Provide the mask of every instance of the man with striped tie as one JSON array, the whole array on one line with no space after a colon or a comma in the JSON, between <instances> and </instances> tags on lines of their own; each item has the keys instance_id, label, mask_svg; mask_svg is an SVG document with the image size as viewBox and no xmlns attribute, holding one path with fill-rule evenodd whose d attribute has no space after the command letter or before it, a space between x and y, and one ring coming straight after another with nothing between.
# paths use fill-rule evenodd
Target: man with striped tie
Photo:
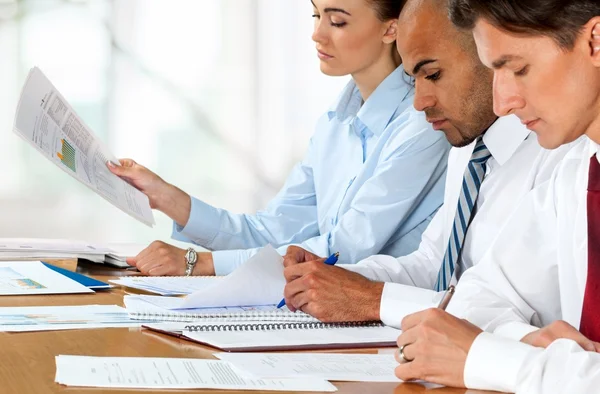
<instances>
[{"instance_id":1,"label":"man with striped tie","mask_svg":"<svg viewBox=\"0 0 600 394\"><path fill-rule=\"evenodd\" d=\"M455 28L447 17L447 0L409 0L400 16L397 44L406 72L414 78L416 89L414 103L416 109L424 112L435 128L443 131L453 147L449 156L444 203L424 233L418 250L409 255L399 257L379 255L372 256L352 266L331 266L323 264L320 257L297 247L290 247L284 259L287 284L284 295L289 308L306 312L324 321L380 320L389 325L399 327L403 316L437 305L445 289L459 278L463 272L479 262L519 202L530 190L548 180L554 168L571 146L564 146L551 152L541 148L534 133L529 131L515 116L497 118L494 114L492 100L492 72L480 62L472 35Z\"/></svg>"}]
</instances>

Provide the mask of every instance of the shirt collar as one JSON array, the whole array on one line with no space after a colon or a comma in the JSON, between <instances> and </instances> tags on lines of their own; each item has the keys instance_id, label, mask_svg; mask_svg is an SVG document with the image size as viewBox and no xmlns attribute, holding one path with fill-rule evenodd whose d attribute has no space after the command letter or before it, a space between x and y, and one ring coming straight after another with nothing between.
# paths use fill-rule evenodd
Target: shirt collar
<instances>
[{"instance_id":1,"label":"shirt collar","mask_svg":"<svg viewBox=\"0 0 600 394\"><path fill-rule=\"evenodd\" d=\"M590 159L594 154L600 163L600 145L595 142L588 137L586 135L585 137L588 141L588 145L589 149L588 152Z\"/></svg>"},{"instance_id":2,"label":"shirt collar","mask_svg":"<svg viewBox=\"0 0 600 394\"><path fill-rule=\"evenodd\" d=\"M532 132L525 127L520 121L518 117L514 115L510 115L504 117L498 118L487 130L483 137L483 141L497 163L501 166L508 161L514 154L522 143Z\"/></svg>"},{"instance_id":3,"label":"shirt collar","mask_svg":"<svg viewBox=\"0 0 600 394\"><path fill-rule=\"evenodd\" d=\"M402 103L412 98L413 88L404 78L404 69L401 65L385 78L361 107L362 98L358 89L353 80L349 82L342 92L337 101L332 107L328 113L329 121L335 117L342 123L347 124L358 118L370 131L376 135L380 135L388 124Z\"/></svg>"}]
</instances>

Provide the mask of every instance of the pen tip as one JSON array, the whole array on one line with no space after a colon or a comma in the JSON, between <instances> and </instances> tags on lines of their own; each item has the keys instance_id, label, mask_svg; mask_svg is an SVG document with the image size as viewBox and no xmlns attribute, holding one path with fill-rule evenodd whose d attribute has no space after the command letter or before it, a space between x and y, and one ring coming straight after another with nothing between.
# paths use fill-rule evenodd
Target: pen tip
<instances>
[{"instance_id":1,"label":"pen tip","mask_svg":"<svg viewBox=\"0 0 600 394\"><path fill-rule=\"evenodd\" d=\"M339 252L337 252L333 255L335 255L335 257L339 257Z\"/></svg>"}]
</instances>

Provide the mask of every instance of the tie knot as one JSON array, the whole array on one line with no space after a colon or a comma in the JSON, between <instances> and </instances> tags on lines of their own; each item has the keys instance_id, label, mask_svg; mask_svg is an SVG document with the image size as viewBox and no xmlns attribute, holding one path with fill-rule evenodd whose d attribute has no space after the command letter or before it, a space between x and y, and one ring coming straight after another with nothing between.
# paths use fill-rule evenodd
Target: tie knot
<instances>
[{"instance_id":1,"label":"tie knot","mask_svg":"<svg viewBox=\"0 0 600 394\"><path fill-rule=\"evenodd\" d=\"M479 137L476 144L471 157L470 162L479 164L484 165L491 156L490 152L483 141L482 137Z\"/></svg>"}]
</instances>

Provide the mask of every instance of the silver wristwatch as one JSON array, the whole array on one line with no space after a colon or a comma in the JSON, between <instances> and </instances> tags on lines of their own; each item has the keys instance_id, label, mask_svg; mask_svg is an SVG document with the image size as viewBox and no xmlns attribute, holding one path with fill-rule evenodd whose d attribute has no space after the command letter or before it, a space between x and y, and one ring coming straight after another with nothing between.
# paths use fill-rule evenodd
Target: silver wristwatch
<instances>
[{"instance_id":1,"label":"silver wristwatch","mask_svg":"<svg viewBox=\"0 0 600 394\"><path fill-rule=\"evenodd\" d=\"M185 255L186 263L185 277L186 276L191 276L192 273L197 261L197 252L192 248L188 248Z\"/></svg>"}]
</instances>

